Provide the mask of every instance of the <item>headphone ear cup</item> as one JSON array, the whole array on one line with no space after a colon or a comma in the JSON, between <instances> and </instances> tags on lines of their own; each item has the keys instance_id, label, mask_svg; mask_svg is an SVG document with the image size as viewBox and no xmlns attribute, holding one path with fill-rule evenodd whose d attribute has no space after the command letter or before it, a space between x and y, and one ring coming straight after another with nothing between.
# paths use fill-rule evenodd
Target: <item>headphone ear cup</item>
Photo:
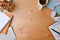
<instances>
[{"instance_id":1,"label":"headphone ear cup","mask_svg":"<svg viewBox=\"0 0 60 40\"><path fill-rule=\"evenodd\" d=\"M54 9L51 13L51 18L55 18L56 14L56 11Z\"/></svg>"},{"instance_id":2,"label":"headphone ear cup","mask_svg":"<svg viewBox=\"0 0 60 40\"><path fill-rule=\"evenodd\" d=\"M54 5L53 9L54 8L55 11L56 9L56 13L60 16L60 3L56 3L58 4Z\"/></svg>"},{"instance_id":3,"label":"headphone ear cup","mask_svg":"<svg viewBox=\"0 0 60 40\"><path fill-rule=\"evenodd\" d=\"M57 22L58 21L60 21L60 16L56 17L53 19Z\"/></svg>"}]
</instances>

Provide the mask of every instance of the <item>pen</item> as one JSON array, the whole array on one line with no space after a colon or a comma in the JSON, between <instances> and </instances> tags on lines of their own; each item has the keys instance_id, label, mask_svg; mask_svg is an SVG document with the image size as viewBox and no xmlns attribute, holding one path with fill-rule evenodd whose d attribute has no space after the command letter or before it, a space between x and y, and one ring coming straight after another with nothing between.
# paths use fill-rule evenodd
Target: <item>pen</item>
<instances>
[{"instance_id":1,"label":"pen","mask_svg":"<svg viewBox=\"0 0 60 40\"><path fill-rule=\"evenodd\" d=\"M60 35L60 32L57 31L51 28L53 31Z\"/></svg>"}]
</instances>

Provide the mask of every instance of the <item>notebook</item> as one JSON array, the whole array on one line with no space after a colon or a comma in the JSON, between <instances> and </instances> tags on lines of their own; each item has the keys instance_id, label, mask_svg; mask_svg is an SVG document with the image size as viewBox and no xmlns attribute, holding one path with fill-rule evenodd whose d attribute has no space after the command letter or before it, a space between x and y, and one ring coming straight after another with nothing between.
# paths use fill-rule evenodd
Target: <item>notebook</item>
<instances>
[{"instance_id":1,"label":"notebook","mask_svg":"<svg viewBox=\"0 0 60 40\"><path fill-rule=\"evenodd\" d=\"M60 34L59 34L52 30L53 29L60 33L60 21L57 22L53 24L54 25L49 26L49 29L53 36L54 36L55 40L60 40Z\"/></svg>"},{"instance_id":2,"label":"notebook","mask_svg":"<svg viewBox=\"0 0 60 40\"><path fill-rule=\"evenodd\" d=\"M10 38L16 39L16 36L12 26L10 26L8 30L7 35L6 35L8 39L8 35ZM10 37L10 35L11 35L11 36Z\"/></svg>"},{"instance_id":3,"label":"notebook","mask_svg":"<svg viewBox=\"0 0 60 40\"><path fill-rule=\"evenodd\" d=\"M15 40L16 38L15 34L12 27L10 26L8 29L7 34L6 35L2 34L0 34L0 40Z\"/></svg>"},{"instance_id":4,"label":"notebook","mask_svg":"<svg viewBox=\"0 0 60 40\"><path fill-rule=\"evenodd\" d=\"M9 23L8 21L8 23L1 32L0 34L6 34L9 26L10 26L11 22L11 19ZM12 14L6 13L4 13L12 19L13 18Z\"/></svg>"},{"instance_id":5,"label":"notebook","mask_svg":"<svg viewBox=\"0 0 60 40\"><path fill-rule=\"evenodd\" d=\"M0 33L2 30L11 19L11 18L8 17L4 12L0 11Z\"/></svg>"}]
</instances>

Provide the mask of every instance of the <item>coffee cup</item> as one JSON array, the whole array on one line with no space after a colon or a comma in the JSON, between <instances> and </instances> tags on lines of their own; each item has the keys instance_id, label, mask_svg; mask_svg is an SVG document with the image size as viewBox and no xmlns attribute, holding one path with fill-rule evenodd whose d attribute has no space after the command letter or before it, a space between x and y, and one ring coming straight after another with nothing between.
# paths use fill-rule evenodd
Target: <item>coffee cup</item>
<instances>
[{"instance_id":1,"label":"coffee cup","mask_svg":"<svg viewBox=\"0 0 60 40\"><path fill-rule=\"evenodd\" d=\"M38 2L39 10L40 10L45 6L48 4L48 0L38 0Z\"/></svg>"}]
</instances>

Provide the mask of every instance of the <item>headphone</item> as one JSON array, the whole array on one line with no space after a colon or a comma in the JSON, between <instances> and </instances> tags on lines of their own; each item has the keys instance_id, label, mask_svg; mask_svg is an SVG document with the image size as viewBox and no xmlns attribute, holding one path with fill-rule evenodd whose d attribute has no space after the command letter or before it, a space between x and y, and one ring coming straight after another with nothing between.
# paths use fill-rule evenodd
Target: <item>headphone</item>
<instances>
[{"instance_id":1,"label":"headphone","mask_svg":"<svg viewBox=\"0 0 60 40\"><path fill-rule=\"evenodd\" d=\"M58 6L60 6L60 3L56 4L53 8L51 13L51 17L56 21L57 19L54 18L58 18L60 17L55 17L57 13L56 14L55 8Z\"/></svg>"},{"instance_id":2,"label":"headphone","mask_svg":"<svg viewBox=\"0 0 60 40\"><path fill-rule=\"evenodd\" d=\"M60 6L60 3L57 4L53 7L54 9L58 6Z\"/></svg>"}]
</instances>

